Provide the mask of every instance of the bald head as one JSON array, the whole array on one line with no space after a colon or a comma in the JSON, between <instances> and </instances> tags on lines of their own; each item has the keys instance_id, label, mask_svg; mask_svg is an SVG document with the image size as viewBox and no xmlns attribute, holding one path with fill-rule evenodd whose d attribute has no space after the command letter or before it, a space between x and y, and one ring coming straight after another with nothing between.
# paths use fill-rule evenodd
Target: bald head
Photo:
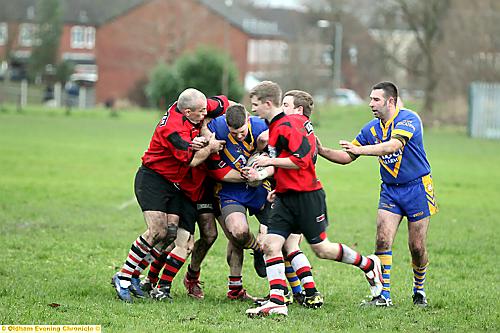
<instances>
[{"instance_id":1,"label":"bald head","mask_svg":"<svg viewBox=\"0 0 500 333\"><path fill-rule=\"evenodd\" d=\"M188 88L179 95L177 104L178 108L182 111L186 109L192 109L192 110L200 108L206 105L206 96L200 91L196 89L192 88Z\"/></svg>"}]
</instances>

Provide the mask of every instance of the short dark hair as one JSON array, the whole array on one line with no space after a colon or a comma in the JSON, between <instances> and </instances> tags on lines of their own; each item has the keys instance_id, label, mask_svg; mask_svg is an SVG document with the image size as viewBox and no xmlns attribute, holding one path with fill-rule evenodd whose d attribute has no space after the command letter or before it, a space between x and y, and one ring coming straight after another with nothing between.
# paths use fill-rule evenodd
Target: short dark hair
<instances>
[{"instance_id":1,"label":"short dark hair","mask_svg":"<svg viewBox=\"0 0 500 333\"><path fill-rule=\"evenodd\" d=\"M314 108L314 102L312 96L308 93L304 91L298 90L291 90L287 92L286 92L283 97L290 96L294 97L294 106L297 107L302 106L303 110L303 115L309 118Z\"/></svg>"},{"instance_id":2,"label":"short dark hair","mask_svg":"<svg viewBox=\"0 0 500 333\"><path fill-rule=\"evenodd\" d=\"M389 81L385 81L378 83L372 87L372 90L378 89L382 89L384 92L384 96L386 99L390 97L394 97L394 103L397 104L398 96L398 90L397 86L393 83Z\"/></svg>"},{"instance_id":3,"label":"short dark hair","mask_svg":"<svg viewBox=\"0 0 500 333\"><path fill-rule=\"evenodd\" d=\"M281 104L281 99L282 91L278 84L274 82L270 81L262 81L249 91L249 96L251 99L255 95L259 101L263 102L270 101L275 107L279 107Z\"/></svg>"},{"instance_id":4,"label":"short dark hair","mask_svg":"<svg viewBox=\"0 0 500 333\"><path fill-rule=\"evenodd\" d=\"M238 129L245 125L247 118L247 113L244 105L239 104L235 104L230 106L229 106L226 111L226 121L228 126L234 129Z\"/></svg>"}]
</instances>

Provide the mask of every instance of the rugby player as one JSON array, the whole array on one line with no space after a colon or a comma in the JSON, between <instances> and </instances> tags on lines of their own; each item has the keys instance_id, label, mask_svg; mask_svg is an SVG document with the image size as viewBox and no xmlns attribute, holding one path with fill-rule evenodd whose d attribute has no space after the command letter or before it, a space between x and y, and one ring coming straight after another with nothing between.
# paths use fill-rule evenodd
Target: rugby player
<instances>
[{"instance_id":1,"label":"rugby player","mask_svg":"<svg viewBox=\"0 0 500 333\"><path fill-rule=\"evenodd\" d=\"M402 218L406 217L408 221L408 243L412 259L413 271L413 304L422 307L428 306L424 286L428 264L428 254L426 244L427 232L431 216L438 212L430 166L423 146L423 127L420 117L414 112L398 105L398 89L394 83L385 81L372 86L369 106L375 118L366 124L352 142L341 140L339 143L343 150L336 150L325 147L318 143L319 154L330 161L341 164L349 164L361 155L377 156L380 163L381 185L377 216L376 252L382 263L384 284L381 295L373 297L371 301L362 304L372 306L389 306L393 305L390 293L390 277L392 265L392 245Z\"/></svg>"},{"instance_id":2,"label":"rugby player","mask_svg":"<svg viewBox=\"0 0 500 333\"><path fill-rule=\"evenodd\" d=\"M269 122L269 145L270 157L260 156L255 163L256 167L274 166L275 170L274 176L276 181L276 197L272 207L267 234L263 243L267 274L270 287L270 300L263 305L246 311L249 316L263 316L271 314L288 315L288 309L284 301L286 289L284 260L281 250L287 238L293 233L302 233L318 257L338 261L357 266L364 272L370 284L372 296L379 296L382 288L380 268L380 260L375 256L364 257L344 244L330 242L327 237L326 230L328 222L325 195L321 184L316 175L314 163L316 159L316 140L312 125L305 110L302 114L286 115L280 107L282 91L275 82L263 81L250 91L252 110L258 116ZM306 291L306 297L315 297L317 290L312 284Z\"/></svg>"}]
</instances>

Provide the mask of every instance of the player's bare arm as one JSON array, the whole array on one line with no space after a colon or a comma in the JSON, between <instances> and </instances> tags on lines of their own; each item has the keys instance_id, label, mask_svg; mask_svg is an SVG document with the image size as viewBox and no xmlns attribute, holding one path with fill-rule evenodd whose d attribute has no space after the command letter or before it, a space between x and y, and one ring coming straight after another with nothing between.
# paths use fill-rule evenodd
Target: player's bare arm
<instances>
[{"instance_id":1,"label":"player's bare arm","mask_svg":"<svg viewBox=\"0 0 500 333\"><path fill-rule=\"evenodd\" d=\"M189 165L193 167L197 166L206 160L210 154L215 153L223 149L225 142L224 140L218 140L215 138L215 134L213 133L210 137L210 139L207 146L195 152L194 156Z\"/></svg>"},{"instance_id":2,"label":"player's bare arm","mask_svg":"<svg viewBox=\"0 0 500 333\"><path fill-rule=\"evenodd\" d=\"M223 178L221 181L225 182L234 183L241 183L246 181L246 180L242 175L241 173L234 169L231 169Z\"/></svg>"},{"instance_id":3,"label":"player's bare arm","mask_svg":"<svg viewBox=\"0 0 500 333\"><path fill-rule=\"evenodd\" d=\"M296 164L289 158L272 158L265 156L259 156L254 165L256 167L264 167L271 166L288 169L299 169L300 167Z\"/></svg>"},{"instance_id":4,"label":"player's bare arm","mask_svg":"<svg viewBox=\"0 0 500 333\"><path fill-rule=\"evenodd\" d=\"M357 146L352 143L348 141L342 140L339 141L339 145L342 147L345 152L354 154L355 155L378 156L381 156L394 153L403 147L403 143L400 139L393 138L389 140L389 141L373 145Z\"/></svg>"},{"instance_id":5,"label":"player's bare arm","mask_svg":"<svg viewBox=\"0 0 500 333\"><path fill-rule=\"evenodd\" d=\"M269 135L269 130L266 130L259 135L257 139L257 151L263 151L266 147L268 143Z\"/></svg>"},{"instance_id":6,"label":"player's bare arm","mask_svg":"<svg viewBox=\"0 0 500 333\"><path fill-rule=\"evenodd\" d=\"M259 170L255 169L257 168L250 167L246 167L242 168L241 172L241 176L248 182L254 182L263 180L274 175L274 168L273 166L269 166Z\"/></svg>"},{"instance_id":7,"label":"player's bare arm","mask_svg":"<svg viewBox=\"0 0 500 333\"><path fill-rule=\"evenodd\" d=\"M337 150L326 147L321 144L321 142L318 137L316 137L316 141L319 155L334 163L341 164L345 165L350 163L355 160L355 158L345 151L341 150Z\"/></svg>"}]
</instances>

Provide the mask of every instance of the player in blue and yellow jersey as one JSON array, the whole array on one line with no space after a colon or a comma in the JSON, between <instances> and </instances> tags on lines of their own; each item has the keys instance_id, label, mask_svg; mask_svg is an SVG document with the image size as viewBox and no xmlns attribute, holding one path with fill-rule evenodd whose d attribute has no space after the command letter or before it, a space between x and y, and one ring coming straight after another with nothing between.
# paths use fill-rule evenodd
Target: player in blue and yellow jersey
<instances>
[{"instance_id":1,"label":"player in blue and yellow jersey","mask_svg":"<svg viewBox=\"0 0 500 333\"><path fill-rule=\"evenodd\" d=\"M390 275L392 263L392 245L400 223L406 215L408 222L408 241L412 259L414 277L413 298L414 304L423 307L427 305L426 295L424 285L428 263L428 257L426 245L427 231L431 215L435 214L438 210L435 198L430 166L423 146L423 129L421 120L417 114L410 110L402 108L398 104L398 89L392 82L381 82L372 87L369 105L375 118L364 126L353 142L340 140L343 150L334 150L319 145L319 154L334 163L348 164L361 155L378 156L382 181L378 208L377 223L376 253L382 261L384 284L381 295L363 304L378 306L392 306L390 294Z\"/></svg>"},{"instance_id":2,"label":"player in blue and yellow jersey","mask_svg":"<svg viewBox=\"0 0 500 333\"><path fill-rule=\"evenodd\" d=\"M267 194L271 189L268 181L254 187L250 186L244 182L232 182L222 181L217 192L220 202L222 216L220 220L223 229L230 242L228 246L228 263L230 267L228 299L254 299L243 289L241 271L242 273L243 249L252 249L254 253L254 265L259 276L265 277L265 267L262 252L256 238L249 228L246 212L256 216L261 223L265 223L267 218L265 211ZM243 105L236 104L229 107L226 114L209 122L207 127L215 136L226 140L226 145L220 153L220 157L224 163L239 172L245 167L248 159L258 148L263 149L267 141L262 141L262 137L267 138L267 124L257 117L249 117ZM259 141L264 143L259 146Z\"/></svg>"}]
</instances>

